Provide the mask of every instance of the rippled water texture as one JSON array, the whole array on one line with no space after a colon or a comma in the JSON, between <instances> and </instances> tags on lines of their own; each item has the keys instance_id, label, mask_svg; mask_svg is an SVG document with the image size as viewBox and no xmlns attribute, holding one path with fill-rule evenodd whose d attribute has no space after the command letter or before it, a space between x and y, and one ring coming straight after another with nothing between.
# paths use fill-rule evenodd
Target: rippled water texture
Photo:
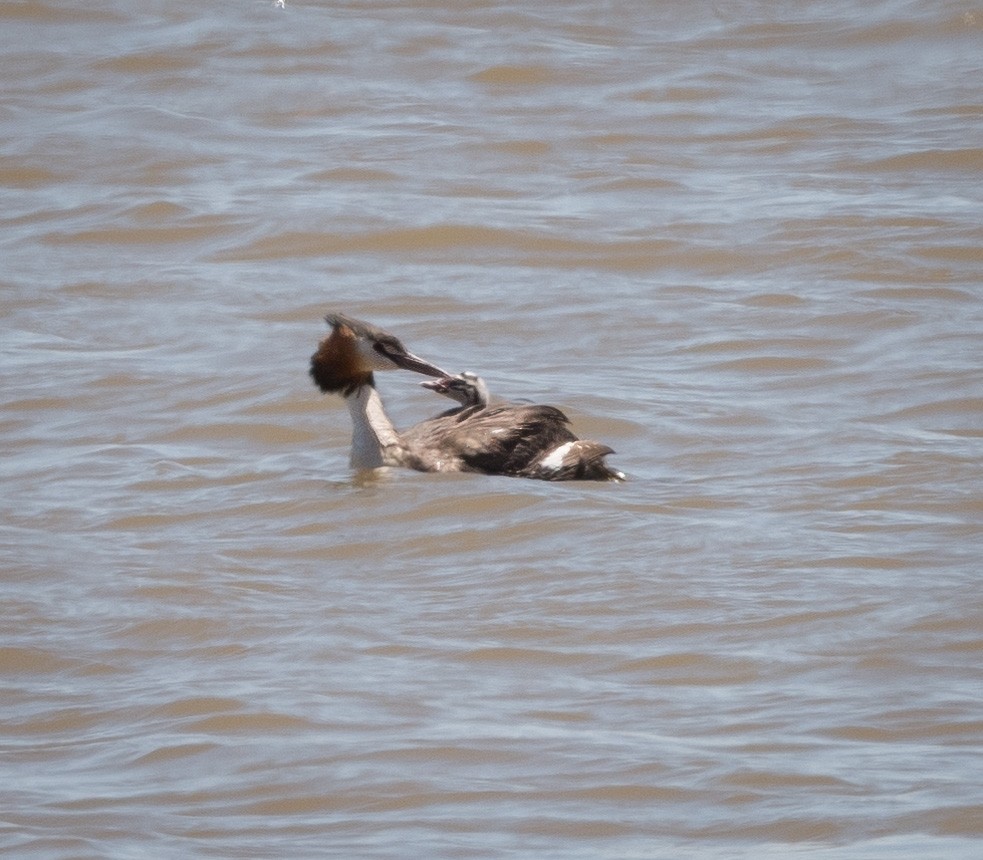
<instances>
[{"instance_id":1,"label":"rippled water texture","mask_svg":"<svg viewBox=\"0 0 983 860\"><path fill-rule=\"evenodd\" d=\"M0 6L1 321L0 853L10 857L677 858L974 858L983 836L983 619L980 574L983 551L983 6L965 2L544 2L324 3L13 0ZM581 435L611 444L626 485L566 484L405 471L365 480L348 471L349 413L310 385L306 363L333 309L375 321L436 364L480 372L499 396L557 404ZM387 407L401 426L447 407L405 373L378 376Z\"/></svg>"}]
</instances>

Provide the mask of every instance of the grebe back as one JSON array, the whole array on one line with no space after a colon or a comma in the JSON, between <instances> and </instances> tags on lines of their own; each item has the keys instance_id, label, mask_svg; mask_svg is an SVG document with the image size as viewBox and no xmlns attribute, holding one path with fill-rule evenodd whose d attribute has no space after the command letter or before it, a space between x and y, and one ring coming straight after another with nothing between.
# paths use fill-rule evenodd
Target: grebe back
<instances>
[{"instance_id":1,"label":"grebe back","mask_svg":"<svg viewBox=\"0 0 983 860\"><path fill-rule=\"evenodd\" d=\"M461 406L410 429L405 435L419 444L428 446L432 437L446 435L454 444L445 446L456 450L459 461L458 470L550 480L587 480L624 481L626 475L605 465L604 457L613 451L608 445L578 438L568 429L568 417L556 407L544 405L507 404L489 406L490 395L486 384L482 378L470 371L453 376L425 382L421 385L456 400Z\"/></svg>"}]
</instances>

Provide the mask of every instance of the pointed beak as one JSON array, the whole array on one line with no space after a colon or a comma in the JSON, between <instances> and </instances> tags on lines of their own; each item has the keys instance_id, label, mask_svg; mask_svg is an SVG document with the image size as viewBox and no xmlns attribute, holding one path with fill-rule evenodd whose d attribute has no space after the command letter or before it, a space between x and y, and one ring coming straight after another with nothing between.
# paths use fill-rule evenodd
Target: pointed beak
<instances>
[{"instance_id":1,"label":"pointed beak","mask_svg":"<svg viewBox=\"0 0 983 860\"><path fill-rule=\"evenodd\" d=\"M401 353L387 353L388 358L401 368L434 377L444 377L450 375L440 368L409 352Z\"/></svg>"}]
</instances>

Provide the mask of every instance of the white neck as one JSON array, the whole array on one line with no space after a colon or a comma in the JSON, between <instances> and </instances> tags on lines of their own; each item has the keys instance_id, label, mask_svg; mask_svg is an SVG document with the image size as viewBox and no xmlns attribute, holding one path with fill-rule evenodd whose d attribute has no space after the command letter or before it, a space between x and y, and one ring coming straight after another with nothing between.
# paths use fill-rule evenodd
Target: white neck
<instances>
[{"instance_id":1,"label":"white neck","mask_svg":"<svg viewBox=\"0 0 983 860\"><path fill-rule=\"evenodd\" d=\"M374 386L369 384L362 386L345 398L354 424L350 462L352 469L370 469L390 465L396 465L401 447L398 433L386 414L380 397Z\"/></svg>"}]
</instances>

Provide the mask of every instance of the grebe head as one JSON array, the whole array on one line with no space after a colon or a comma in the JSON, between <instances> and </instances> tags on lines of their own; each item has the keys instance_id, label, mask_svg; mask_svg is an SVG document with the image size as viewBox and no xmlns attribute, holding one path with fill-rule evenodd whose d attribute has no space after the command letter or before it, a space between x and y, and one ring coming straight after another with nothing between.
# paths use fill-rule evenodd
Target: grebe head
<instances>
[{"instance_id":1,"label":"grebe head","mask_svg":"<svg viewBox=\"0 0 983 860\"><path fill-rule=\"evenodd\" d=\"M420 385L455 400L463 406L487 406L489 398L489 392L487 386L482 378L471 372L466 371L454 376L447 376L431 381L420 383Z\"/></svg>"},{"instance_id":2,"label":"grebe head","mask_svg":"<svg viewBox=\"0 0 983 860\"><path fill-rule=\"evenodd\" d=\"M365 384L371 384L373 371L404 369L436 377L446 377L447 372L408 351L398 338L368 323L340 314L329 314L324 318L332 328L331 334L321 341L311 360L310 373L316 385L324 392L341 393L347 396Z\"/></svg>"}]
</instances>

